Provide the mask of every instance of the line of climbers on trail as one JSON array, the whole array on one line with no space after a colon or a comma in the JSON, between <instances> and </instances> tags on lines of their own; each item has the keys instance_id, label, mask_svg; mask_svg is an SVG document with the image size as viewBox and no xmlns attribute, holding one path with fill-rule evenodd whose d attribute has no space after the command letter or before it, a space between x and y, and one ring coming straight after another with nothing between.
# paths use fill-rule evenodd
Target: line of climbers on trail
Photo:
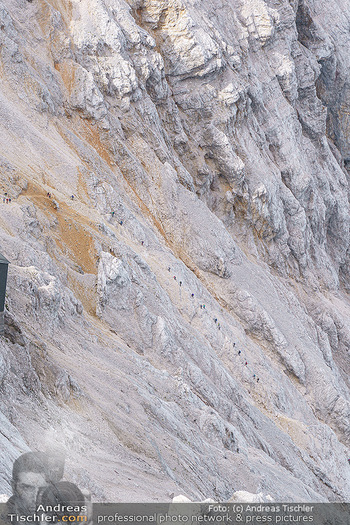
<instances>
[{"instance_id":1,"label":"line of climbers on trail","mask_svg":"<svg viewBox=\"0 0 350 525\"><path fill-rule=\"evenodd\" d=\"M221 325L216 316L213 320L219 330L221 330ZM182 287L183 282L181 281L177 281L177 276L173 274L173 280L179 283L179 287ZM260 380L256 375L255 372L252 376L252 377L258 384ZM200 304L199 306L201 310L206 310L206 305L204 304ZM117 212L113 211L111 213L111 217L114 218ZM245 360L244 365L248 367L249 370L249 368L248 363L249 362ZM123 226L123 220L119 220L119 224ZM171 268L170 265L167 269L170 274L171 272ZM191 298L195 298L195 294L191 292ZM235 348L237 343L233 342L232 344L233 348ZM242 354L241 350L238 351L238 356L241 356ZM141 241L141 245L144 246L144 241Z\"/></svg>"},{"instance_id":2,"label":"line of climbers on trail","mask_svg":"<svg viewBox=\"0 0 350 525\"><path fill-rule=\"evenodd\" d=\"M10 204L12 201L11 197L9 197L7 192L6 191L3 195L2 199L3 203ZM52 199L53 197L52 193L51 192L47 192L46 195L47 198ZM75 199L75 195L73 193L70 197L70 199L73 201ZM0 198L1 200L1 196Z\"/></svg>"},{"instance_id":3,"label":"line of climbers on trail","mask_svg":"<svg viewBox=\"0 0 350 525\"><path fill-rule=\"evenodd\" d=\"M177 276L174 275L173 277L174 281L178 282L180 287L182 287L183 282L181 281L177 281ZM171 267L168 267L168 272L171 273ZM194 293L191 293L191 297L193 298L195 297ZM200 305L201 308L205 308L205 305Z\"/></svg>"},{"instance_id":4,"label":"line of climbers on trail","mask_svg":"<svg viewBox=\"0 0 350 525\"><path fill-rule=\"evenodd\" d=\"M113 218L115 217L116 213L115 211L111 211L110 214L111 212L111 217ZM118 220L118 222L122 227L124 223L124 221L122 220ZM143 246L144 246L145 242L143 239L141 242L140 240L140 244ZM180 282L180 287L182 284L182 282Z\"/></svg>"},{"instance_id":5,"label":"line of climbers on trail","mask_svg":"<svg viewBox=\"0 0 350 525\"><path fill-rule=\"evenodd\" d=\"M13 200L9 197L7 192L6 191L3 195L3 203L10 204L12 201Z\"/></svg>"},{"instance_id":6,"label":"line of climbers on trail","mask_svg":"<svg viewBox=\"0 0 350 525\"><path fill-rule=\"evenodd\" d=\"M215 317L213 320L219 330L221 330L221 326L219 320L218 322L218 318ZM260 380L255 373L253 373L252 377L258 384ZM200 304L199 306L201 310L206 310L206 305L204 304ZM248 361L245 360L244 365L248 367L248 369L250 368L248 365ZM238 352L238 356L242 356L242 352L240 349ZM237 343L233 342L232 344L233 348L235 348ZM171 273L171 268L170 265L168 268L168 272ZM174 274L173 278L176 282L177 278ZM181 288L182 284L182 281L179 281L179 285ZM194 293L191 293L191 297L193 298L195 297Z\"/></svg>"},{"instance_id":7,"label":"line of climbers on trail","mask_svg":"<svg viewBox=\"0 0 350 525\"><path fill-rule=\"evenodd\" d=\"M113 211L111 213L111 217L114 218L116 213L117 212ZM120 220L118 221L121 226L123 225L123 220Z\"/></svg>"},{"instance_id":8,"label":"line of climbers on trail","mask_svg":"<svg viewBox=\"0 0 350 525\"><path fill-rule=\"evenodd\" d=\"M252 377L254 378L252 379L255 379L258 384L260 380L255 373L254 373ZM237 354L238 356L242 356L243 358L244 359L245 359L242 355L242 351L240 349ZM245 367L246 365L249 369L248 363L248 362L249 361L245 360L244 365ZM236 346L234 342L233 345L234 348Z\"/></svg>"}]
</instances>

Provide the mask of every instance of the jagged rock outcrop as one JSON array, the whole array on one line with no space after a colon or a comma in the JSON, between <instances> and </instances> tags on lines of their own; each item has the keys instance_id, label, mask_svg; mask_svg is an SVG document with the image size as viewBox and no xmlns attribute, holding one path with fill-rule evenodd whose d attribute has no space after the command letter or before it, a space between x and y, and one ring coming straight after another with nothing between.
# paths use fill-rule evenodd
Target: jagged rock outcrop
<instances>
[{"instance_id":1,"label":"jagged rock outcrop","mask_svg":"<svg viewBox=\"0 0 350 525\"><path fill-rule=\"evenodd\" d=\"M10 261L5 338L0 341L0 413L4 454L0 490L8 495L12 459L29 448L44 449L58 442L69 450L65 476L93 493L94 500L155 501L170 500L170 493L185 493L191 500L228 500L235 491L270 494L274 501L338 501L350 498L349 435L350 394L349 373L349 163L349 14L337 0L250 1L128 0L3 0L0 10L0 118L0 189L12 198L11 204L0 201L0 250Z\"/></svg>"}]
</instances>

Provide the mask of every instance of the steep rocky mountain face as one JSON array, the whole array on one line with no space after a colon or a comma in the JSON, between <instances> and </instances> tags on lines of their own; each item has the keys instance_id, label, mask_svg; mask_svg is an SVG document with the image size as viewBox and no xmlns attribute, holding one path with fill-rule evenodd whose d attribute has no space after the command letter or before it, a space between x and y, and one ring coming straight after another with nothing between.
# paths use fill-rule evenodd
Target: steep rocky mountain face
<instances>
[{"instance_id":1,"label":"steep rocky mountain face","mask_svg":"<svg viewBox=\"0 0 350 525\"><path fill-rule=\"evenodd\" d=\"M10 493L11 462L22 452L60 445L67 449L66 478L91 491L95 501L169 501L171 493L182 493L191 498L229 499L234 490L268 493L278 501L337 501L350 499L349 289L350 248L349 213L350 126L350 0L1 0L0 5L0 192L12 198L0 204L0 252L10 260L5 335L0 341L1 492Z\"/></svg>"}]
</instances>

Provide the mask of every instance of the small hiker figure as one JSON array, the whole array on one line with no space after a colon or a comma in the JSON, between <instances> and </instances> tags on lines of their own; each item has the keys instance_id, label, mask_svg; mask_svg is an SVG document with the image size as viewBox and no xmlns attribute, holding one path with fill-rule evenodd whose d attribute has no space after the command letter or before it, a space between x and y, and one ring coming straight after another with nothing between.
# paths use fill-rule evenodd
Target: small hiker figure
<instances>
[{"instance_id":1,"label":"small hiker figure","mask_svg":"<svg viewBox=\"0 0 350 525\"><path fill-rule=\"evenodd\" d=\"M11 198L9 198L9 203L11 203Z\"/></svg>"},{"instance_id":2,"label":"small hiker figure","mask_svg":"<svg viewBox=\"0 0 350 525\"><path fill-rule=\"evenodd\" d=\"M121 225L123 225L123 221L122 220L118 223Z\"/></svg>"},{"instance_id":3,"label":"small hiker figure","mask_svg":"<svg viewBox=\"0 0 350 525\"><path fill-rule=\"evenodd\" d=\"M141 245L144 246L144 241L141 241Z\"/></svg>"},{"instance_id":4,"label":"small hiker figure","mask_svg":"<svg viewBox=\"0 0 350 525\"><path fill-rule=\"evenodd\" d=\"M233 344L233 347L237 346L236 345L235 341Z\"/></svg>"},{"instance_id":5,"label":"small hiker figure","mask_svg":"<svg viewBox=\"0 0 350 525\"><path fill-rule=\"evenodd\" d=\"M253 376L254 380L256 378L256 374L254 374Z\"/></svg>"},{"instance_id":6,"label":"small hiker figure","mask_svg":"<svg viewBox=\"0 0 350 525\"><path fill-rule=\"evenodd\" d=\"M177 280L176 276L173 277L175 281Z\"/></svg>"},{"instance_id":7,"label":"small hiker figure","mask_svg":"<svg viewBox=\"0 0 350 525\"><path fill-rule=\"evenodd\" d=\"M248 364L247 360L245 363L245 366L249 365Z\"/></svg>"},{"instance_id":8,"label":"small hiker figure","mask_svg":"<svg viewBox=\"0 0 350 525\"><path fill-rule=\"evenodd\" d=\"M214 318L214 322L217 323L218 319L216 318Z\"/></svg>"},{"instance_id":9,"label":"small hiker figure","mask_svg":"<svg viewBox=\"0 0 350 525\"><path fill-rule=\"evenodd\" d=\"M171 270L171 268L169 266L168 269L169 273Z\"/></svg>"},{"instance_id":10,"label":"small hiker figure","mask_svg":"<svg viewBox=\"0 0 350 525\"><path fill-rule=\"evenodd\" d=\"M200 306L201 310L203 307L202 303Z\"/></svg>"},{"instance_id":11,"label":"small hiker figure","mask_svg":"<svg viewBox=\"0 0 350 525\"><path fill-rule=\"evenodd\" d=\"M191 297L194 298L194 293L193 294L192 292Z\"/></svg>"},{"instance_id":12,"label":"small hiker figure","mask_svg":"<svg viewBox=\"0 0 350 525\"><path fill-rule=\"evenodd\" d=\"M257 382L259 382L259 378L257 378Z\"/></svg>"},{"instance_id":13,"label":"small hiker figure","mask_svg":"<svg viewBox=\"0 0 350 525\"><path fill-rule=\"evenodd\" d=\"M182 285L182 281L179 282L180 288Z\"/></svg>"},{"instance_id":14,"label":"small hiker figure","mask_svg":"<svg viewBox=\"0 0 350 525\"><path fill-rule=\"evenodd\" d=\"M8 204L9 199L7 197L6 200L6 204Z\"/></svg>"},{"instance_id":15,"label":"small hiker figure","mask_svg":"<svg viewBox=\"0 0 350 525\"><path fill-rule=\"evenodd\" d=\"M238 355L241 355L241 350L239 350L238 353Z\"/></svg>"},{"instance_id":16,"label":"small hiker figure","mask_svg":"<svg viewBox=\"0 0 350 525\"><path fill-rule=\"evenodd\" d=\"M203 309L207 308L206 307L204 303L203 305Z\"/></svg>"},{"instance_id":17,"label":"small hiker figure","mask_svg":"<svg viewBox=\"0 0 350 525\"><path fill-rule=\"evenodd\" d=\"M7 202L6 201L5 196L3 199L3 203Z\"/></svg>"},{"instance_id":18,"label":"small hiker figure","mask_svg":"<svg viewBox=\"0 0 350 525\"><path fill-rule=\"evenodd\" d=\"M75 198L73 194L72 194L70 198L72 199L70 200L74 200L74 198Z\"/></svg>"},{"instance_id":19,"label":"small hiker figure","mask_svg":"<svg viewBox=\"0 0 350 525\"><path fill-rule=\"evenodd\" d=\"M116 216L115 215L115 211L112 211L111 214L112 217Z\"/></svg>"}]
</instances>

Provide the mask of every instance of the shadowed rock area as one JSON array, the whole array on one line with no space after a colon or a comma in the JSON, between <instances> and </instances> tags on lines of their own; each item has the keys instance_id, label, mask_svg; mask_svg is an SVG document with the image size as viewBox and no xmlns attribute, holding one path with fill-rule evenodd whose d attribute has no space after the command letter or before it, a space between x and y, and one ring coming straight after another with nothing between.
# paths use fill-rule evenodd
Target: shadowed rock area
<instances>
[{"instance_id":1,"label":"shadowed rock area","mask_svg":"<svg viewBox=\"0 0 350 525\"><path fill-rule=\"evenodd\" d=\"M93 501L171 501L174 492L193 500L229 500L235 491L270 495L274 501L350 501L349 267L350 263L349 169L350 165L350 12L348 0L32 0L1 0L0 9L0 251L10 262L5 310L5 334L0 340L0 493L10 494L11 464L22 452L62 446L67 450L66 478L92 493Z\"/></svg>"}]
</instances>

